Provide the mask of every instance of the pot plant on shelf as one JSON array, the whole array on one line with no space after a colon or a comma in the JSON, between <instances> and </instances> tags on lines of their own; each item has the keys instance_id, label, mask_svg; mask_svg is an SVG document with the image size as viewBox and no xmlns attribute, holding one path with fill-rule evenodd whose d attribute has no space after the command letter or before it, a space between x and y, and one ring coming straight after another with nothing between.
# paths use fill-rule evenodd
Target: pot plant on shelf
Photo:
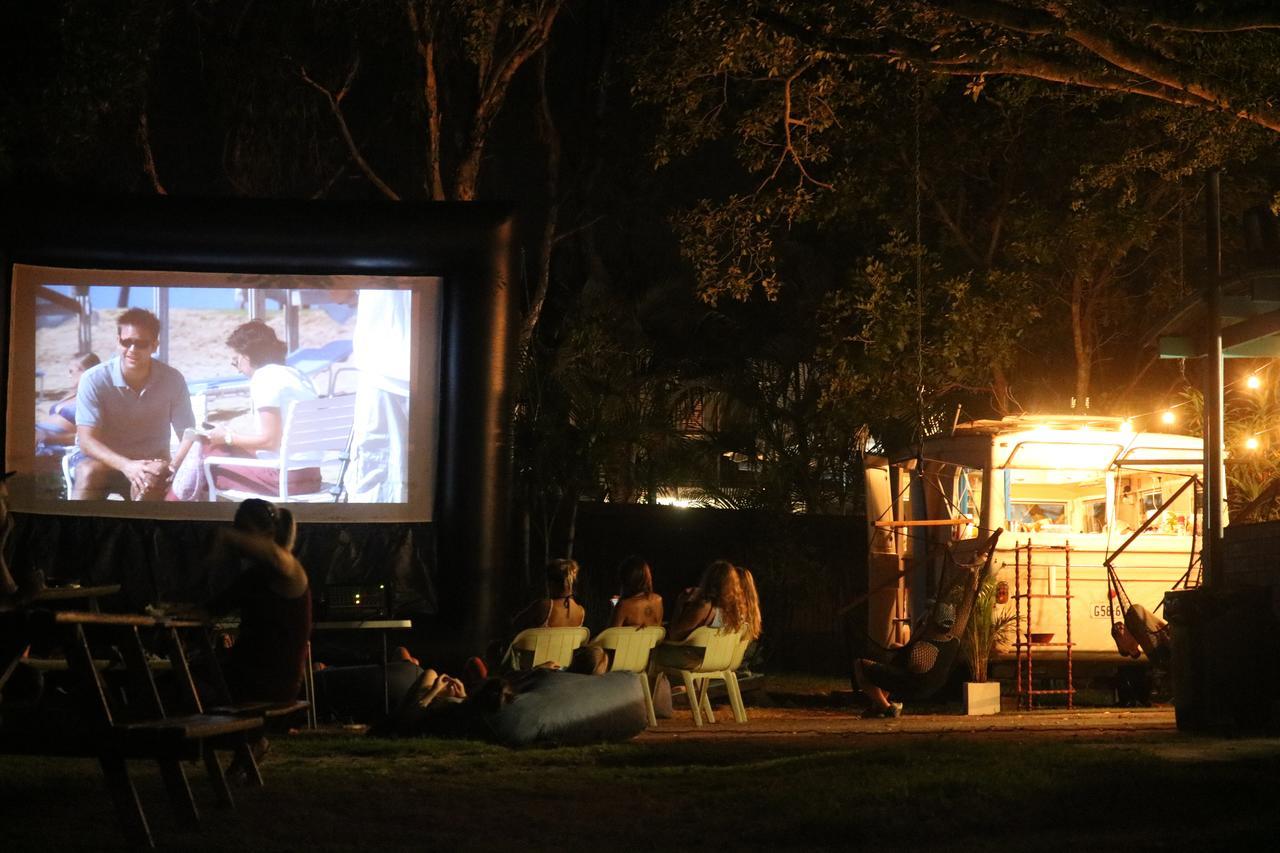
<instances>
[{"instance_id":1,"label":"pot plant on shelf","mask_svg":"<svg viewBox=\"0 0 1280 853\"><path fill-rule=\"evenodd\" d=\"M995 572L991 572L982 579L961 643L962 652L969 665L972 680L965 683L964 698L965 714L970 715L994 714L1000 712L1000 685L998 681L988 681L988 668L991 656L997 645L1006 642L1015 617L1007 605L997 610L997 594L999 583Z\"/></svg>"}]
</instances>

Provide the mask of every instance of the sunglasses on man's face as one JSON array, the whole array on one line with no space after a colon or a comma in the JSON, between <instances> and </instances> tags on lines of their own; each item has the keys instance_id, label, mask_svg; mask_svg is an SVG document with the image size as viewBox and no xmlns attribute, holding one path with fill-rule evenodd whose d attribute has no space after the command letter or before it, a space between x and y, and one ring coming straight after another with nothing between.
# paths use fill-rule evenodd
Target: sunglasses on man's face
<instances>
[{"instance_id":1,"label":"sunglasses on man's face","mask_svg":"<svg viewBox=\"0 0 1280 853\"><path fill-rule=\"evenodd\" d=\"M119 343L123 349L140 349L145 350L149 349L154 345L154 341L145 339L135 338L119 338Z\"/></svg>"}]
</instances>

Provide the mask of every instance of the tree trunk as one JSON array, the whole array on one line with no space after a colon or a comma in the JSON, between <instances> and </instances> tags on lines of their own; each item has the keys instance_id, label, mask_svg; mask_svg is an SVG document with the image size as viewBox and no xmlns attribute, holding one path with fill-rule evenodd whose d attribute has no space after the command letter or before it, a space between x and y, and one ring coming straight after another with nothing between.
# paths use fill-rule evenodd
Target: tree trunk
<instances>
[{"instance_id":1,"label":"tree trunk","mask_svg":"<svg viewBox=\"0 0 1280 853\"><path fill-rule=\"evenodd\" d=\"M1087 298L1087 287L1084 280L1087 273L1079 270L1072 278L1071 301L1071 316L1072 338L1075 361L1074 396L1079 406L1085 406L1089 395L1093 354L1091 320L1091 313L1088 309Z\"/></svg>"}]
</instances>

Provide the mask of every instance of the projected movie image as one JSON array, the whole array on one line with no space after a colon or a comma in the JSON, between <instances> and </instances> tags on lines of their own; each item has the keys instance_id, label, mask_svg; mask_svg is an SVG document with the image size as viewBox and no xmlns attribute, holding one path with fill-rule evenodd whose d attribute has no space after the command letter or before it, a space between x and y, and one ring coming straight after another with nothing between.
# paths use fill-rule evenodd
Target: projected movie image
<instances>
[{"instance_id":1,"label":"projected movie image","mask_svg":"<svg viewBox=\"0 0 1280 853\"><path fill-rule=\"evenodd\" d=\"M31 494L37 502L57 501L71 510L98 501L196 506L257 496L291 504L404 505L415 497L413 477L428 477L433 465L419 410L435 408L435 352L428 346L438 338L437 279L417 279L414 288L397 279L352 277L239 277L202 275L187 277L221 282L224 286L205 286L60 283L48 276L27 290L34 306ZM158 514L182 513L173 507Z\"/></svg>"}]
</instances>

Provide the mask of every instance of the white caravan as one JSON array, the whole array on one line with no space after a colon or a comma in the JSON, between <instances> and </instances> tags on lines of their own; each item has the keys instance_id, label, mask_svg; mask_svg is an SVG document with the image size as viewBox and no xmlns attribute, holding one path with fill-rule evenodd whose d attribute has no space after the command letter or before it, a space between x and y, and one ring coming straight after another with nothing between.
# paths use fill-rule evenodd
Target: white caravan
<instances>
[{"instance_id":1,"label":"white caravan","mask_svg":"<svg viewBox=\"0 0 1280 853\"><path fill-rule=\"evenodd\" d=\"M1111 632L1112 622L1124 620L1105 568L1109 560L1127 598L1155 612L1166 590L1198 581L1202 523L1196 495L1202 472L1202 439L1168 433L1134 432L1119 418L1018 416L960 424L950 434L926 439L920 453L908 458L868 457L865 464L870 549L867 590L869 639L884 646L906 643L913 620L922 614L937 582L937 558L943 544L1002 528L992 565L1001 580L998 596L1021 615L1021 641L1045 662L1065 659L1068 637L1075 662L1120 660Z\"/></svg>"}]
</instances>

